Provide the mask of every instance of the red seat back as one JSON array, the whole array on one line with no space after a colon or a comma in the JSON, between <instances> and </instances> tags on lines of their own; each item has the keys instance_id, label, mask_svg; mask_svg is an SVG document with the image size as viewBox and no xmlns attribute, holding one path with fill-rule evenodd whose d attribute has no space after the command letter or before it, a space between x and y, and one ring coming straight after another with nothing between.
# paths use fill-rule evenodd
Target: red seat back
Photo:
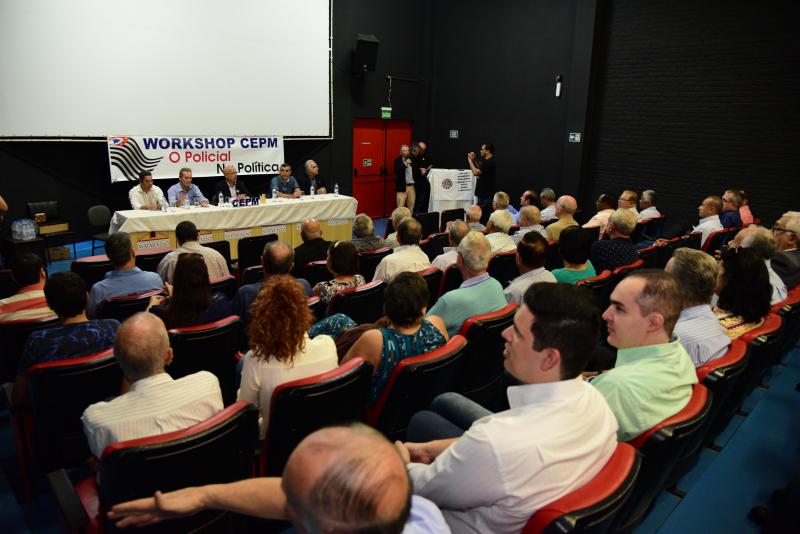
<instances>
[{"instance_id":1,"label":"red seat back","mask_svg":"<svg viewBox=\"0 0 800 534\"><path fill-rule=\"evenodd\" d=\"M210 280L211 292L219 292L225 295L230 299L234 298L237 288L237 279L231 274Z\"/></svg>"},{"instance_id":2,"label":"red seat back","mask_svg":"<svg viewBox=\"0 0 800 534\"><path fill-rule=\"evenodd\" d=\"M425 280L427 284L429 292L429 298L428 309L430 309L435 303L438 298L438 292L441 285L443 275L442 271L435 267L431 267L417 273L417 274L421 275Z\"/></svg>"},{"instance_id":3,"label":"red seat back","mask_svg":"<svg viewBox=\"0 0 800 534\"><path fill-rule=\"evenodd\" d=\"M248 267L253 266L260 265L264 247L269 242L278 240L277 234L266 234L266 235L247 237L239 240L237 247L238 269L240 272Z\"/></svg>"},{"instance_id":4,"label":"red seat back","mask_svg":"<svg viewBox=\"0 0 800 534\"><path fill-rule=\"evenodd\" d=\"M447 267L443 272L440 288L437 295L440 297L444 294L455 289L458 289L463 282L463 274L458 268L456 264L452 264L447 266Z\"/></svg>"},{"instance_id":5,"label":"red seat back","mask_svg":"<svg viewBox=\"0 0 800 534\"><path fill-rule=\"evenodd\" d=\"M431 234L437 233L439 229L439 212L428 212L424 213L418 213L412 216L418 221L419 221L422 227L422 239L426 238Z\"/></svg>"},{"instance_id":6,"label":"red seat back","mask_svg":"<svg viewBox=\"0 0 800 534\"><path fill-rule=\"evenodd\" d=\"M359 324L374 323L383 315L383 295L385 287L385 282L381 280L376 280L363 285L338 291L331 299L328 309L328 316L337 313L343 313Z\"/></svg>"},{"instance_id":7,"label":"red seat back","mask_svg":"<svg viewBox=\"0 0 800 534\"><path fill-rule=\"evenodd\" d=\"M454 209L443 210L441 213L440 221L440 232L445 232L447 229L447 223L454 220L465 220L465 210L462 208L456 208Z\"/></svg>"},{"instance_id":8,"label":"red seat back","mask_svg":"<svg viewBox=\"0 0 800 534\"><path fill-rule=\"evenodd\" d=\"M426 254L431 262L438 256L444 252L443 248L449 246L449 237L448 233L435 233L430 235L424 240L420 242L419 246Z\"/></svg>"},{"instance_id":9,"label":"red seat back","mask_svg":"<svg viewBox=\"0 0 800 534\"><path fill-rule=\"evenodd\" d=\"M610 270L605 270L594 277L584 279L575 284L586 288L592 291L596 304L602 313L609 305L611 293L613 289L613 283L614 279Z\"/></svg>"},{"instance_id":10,"label":"red seat back","mask_svg":"<svg viewBox=\"0 0 800 534\"><path fill-rule=\"evenodd\" d=\"M499 282L504 288L515 278L519 275L519 269L516 263L516 250L502 252L497 252L491 255L487 270L489 274Z\"/></svg>"},{"instance_id":11,"label":"red seat back","mask_svg":"<svg viewBox=\"0 0 800 534\"><path fill-rule=\"evenodd\" d=\"M319 282L332 280L333 276L327 268L327 260L321 260L317 261L313 261L306 264L304 272L304 277L309 283L312 288Z\"/></svg>"},{"instance_id":12,"label":"red seat back","mask_svg":"<svg viewBox=\"0 0 800 534\"><path fill-rule=\"evenodd\" d=\"M715 251L720 249L731 240L740 229L741 228L727 228L713 232L708 236L702 246L702 250L710 254L714 254Z\"/></svg>"},{"instance_id":13,"label":"red seat back","mask_svg":"<svg viewBox=\"0 0 800 534\"><path fill-rule=\"evenodd\" d=\"M371 281L373 278L377 267L381 260L393 252L393 249L389 247L384 247L376 250L366 251L359 251L359 271L364 277L367 282Z\"/></svg>"},{"instance_id":14,"label":"red seat back","mask_svg":"<svg viewBox=\"0 0 800 534\"><path fill-rule=\"evenodd\" d=\"M735 387L745 373L749 360L749 346L739 339L733 340L727 352L722 356L714 360L707 362L696 368L697 377L709 390L713 395L714 400L709 417L710 421L709 432L703 441L707 443L719 434L727 425L735 411L727 407Z\"/></svg>"},{"instance_id":15,"label":"red seat back","mask_svg":"<svg viewBox=\"0 0 800 534\"><path fill-rule=\"evenodd\" d=\"M175 249L167 247L169 248L163 248L139 250L136 251L135 263L137 267L144 271L157 272L157 268L162 259L170 252Z\"/></svg>"},{"instance_id":16,"label":"red seat back","mask_svg":"<svg viewBox=\"0 0 800 534\"><path fill-rule=\"evenodd\" d=\"M106 255L96 255L94 256L86 257L75 260L71 263L71 271L81 276L86 284L87 290L91 289L92 285L100 280L104 279L106 273L112 271L114 268L111 262Z\"/></svg>"},{"instance_id":17,"label":"red seat back","mask_svg":"<svg viewBox=\"0 0 800 534\"><path fill-rule=\"evenodd\" d=\"M135 314L146 310L151 297L162 292L161 288L147 292L113 297L104 300L100 305L97 313L98 317L115 319L121 322Z\"/></svg>"},{"instance_id":18,"label":"red seat back","mask_svg":"<svg viewBox=\"0 0 800 534\"><path fill-rule=\"evenodd\" d=\"M58 316L53 315L34 320L0 322L0 383L13 382L17 374L17 368L28 337L32 332L60 324Z\"/></svg>"}]
</instances>

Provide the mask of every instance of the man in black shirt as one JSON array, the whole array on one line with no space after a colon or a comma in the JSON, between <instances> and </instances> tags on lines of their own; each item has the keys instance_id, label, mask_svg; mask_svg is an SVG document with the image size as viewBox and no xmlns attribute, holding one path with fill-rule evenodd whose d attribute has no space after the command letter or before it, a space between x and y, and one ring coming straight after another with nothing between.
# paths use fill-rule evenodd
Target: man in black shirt
<instances>
[{"instance_id":1,"label":"man in black shirt","mask_svg":"<svg viewBox=\"0 0 800 534\"><path fill-rule=\"evenodd\" d=\"M294 249L294 265L292 269L292 275L298 278L303 277L306 265L310 262L324 260L327 258L327 253L330 242L322 238L322 229L320 223L314 219L308 219L303 224L301 228L301 236L303 243Z\"/></svg>"},{"instance_id":2,"label":"man in black shirt","mask_svg":"<svg viewBox=\"0 0 800 534\"><path fill-rule=\"evenodd\" d=\"M315 194L324 194L328 193L327 184L325 180L319 176L319 165L313 160L307 160L305 163L305 175L299 181L299 185L303 192L303 194L310 195L310 186L313 184L315 188Z\"/></svg>"},{"instance_id":3,"label":"man in black shirt","mask_svg":"<svg viewBox=\"0 0 800 534\"><path fill-rule=\"evenodd\" d=\"M417 195L415 212L428 212L430 193L430 184L427 175L432 167L432 161L427 151L427 144L423 141L415 142L416 150L416 155L414 160L414 164L416 168L415 179L417 180L416 185Z\"/></svg>"},{"instance_id":4,"label":"man in black shirt","mask_svg":"<svg viewBox=\"0 0 800 534\"><path fill-rule=\"evenodd\" d=\"M232 165L226 165L223 170L224 179L216 184L215 190L210 200L212 204L217 204L219 199L220 192L224 199L241 199L249 197L250 193L243 182L238 182L236 168Z\"/></svg>"},{"instance_id":5,"label":"man in black shirt","mask_svg":"<svg viewBox=\"0 0 800 534\"><path fill-rule=\"evenodd\" d=\"M491 214L491 206L494 194L496 191L496 169L494 157L494 149L492 143L483 143L480 150L481 160L476 162L476 156L474 152L467 153L468 163L472 172L477 178L475 193L477 200L477 205L481 207L486 218Z\"/></svg>"}]
</instances>

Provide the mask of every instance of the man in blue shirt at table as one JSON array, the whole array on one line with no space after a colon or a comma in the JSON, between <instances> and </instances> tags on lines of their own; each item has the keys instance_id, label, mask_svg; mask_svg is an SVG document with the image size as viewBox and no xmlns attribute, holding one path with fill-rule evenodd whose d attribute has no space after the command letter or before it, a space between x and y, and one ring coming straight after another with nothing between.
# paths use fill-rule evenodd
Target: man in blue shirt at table
<instances>
[{"instance_id":1,"label":"man in blue shirt at table","mask_svg":"<svg viewBox=\"0 0 800 534\"><path fill-rule=\"evenodd\" d=\"M184 167L179 170L179 183L175 184L168 189L168 199L171 206L179 207L183 205L191 205L198 201L203 207L208 207L208 200L196 185L192 184L192 169Z\"/></svg>"},{"instance_id":2,"label":"man in blue shirt at table","mask_svg":"<svg viewBox=\"0 0 800 534\"><path fill-rule=\"evenodd\" d=\"M297 181L294 176L291 175L292 170L290 164L284 163L280 165L279 175L272 178L270 190L277 192L277 195L282 198L298 198L302 196L302 192Z\"/></svg>"}]
</instances>

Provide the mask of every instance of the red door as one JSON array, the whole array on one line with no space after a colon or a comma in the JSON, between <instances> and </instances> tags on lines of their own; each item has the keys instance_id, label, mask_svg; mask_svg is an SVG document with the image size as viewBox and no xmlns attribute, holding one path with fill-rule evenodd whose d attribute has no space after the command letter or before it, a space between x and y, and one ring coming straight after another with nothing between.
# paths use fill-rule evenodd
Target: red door
<instances>
[{"instance_id":1,"label":"red door","mask_svg":"<svg viewBox=\"0 0 800 534\"><path fill-rule=\"evenodd\" d=\"M409 144L411 139L411 121L403 120L355 119L353 129L353 195L359 202L358 211L363 212L374 218L381 218L389 215L396 205L394 179L392 166L394 159L399 152L399 144Z\"/></svg>"}]
</instances>

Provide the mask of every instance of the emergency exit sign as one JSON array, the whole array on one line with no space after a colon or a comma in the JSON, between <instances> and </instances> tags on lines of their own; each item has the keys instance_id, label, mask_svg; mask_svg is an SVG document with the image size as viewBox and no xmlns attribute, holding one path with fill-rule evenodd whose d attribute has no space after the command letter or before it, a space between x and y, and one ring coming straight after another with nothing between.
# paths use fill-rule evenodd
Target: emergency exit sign
<instances>
[{"instance_id":1,"label":"emergency exit sign","mask_svg":"<svg viewBox=\"0 0 800 534\"><path fill-rule=\"evenodd\" d=\"M391 119L392 112L392 108L390 107L381 107L381 118L384 119Z\"/></svg>"}]
</instances>

